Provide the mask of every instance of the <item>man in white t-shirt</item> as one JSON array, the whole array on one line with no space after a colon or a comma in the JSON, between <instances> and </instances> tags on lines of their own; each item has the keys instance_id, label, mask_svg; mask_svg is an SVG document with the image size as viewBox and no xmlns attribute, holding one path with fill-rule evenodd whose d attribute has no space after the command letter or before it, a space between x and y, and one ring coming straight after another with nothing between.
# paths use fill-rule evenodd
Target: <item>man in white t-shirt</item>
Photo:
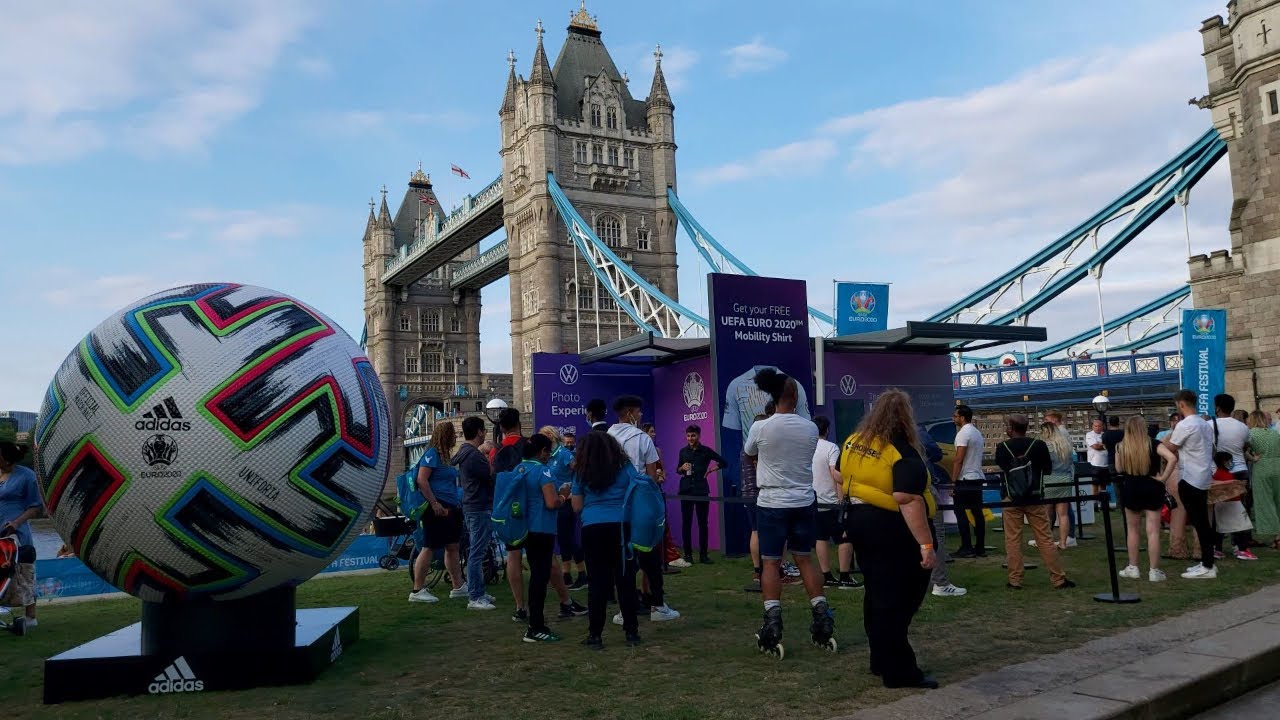
<instances>
[{"instance_id":1,"label":"man in white t-shirt","mask_svg":"<svg viewBox=\"0 0 1280 720\"><path fill-rule=\"evenodd\" d=\"M775 401L776 412L768 422L752 424L744 444L744 454L756 458L758 544L762 561L761 587L765 610L764 623L759 633L761 650L774 650L782 636L780 566L784 548L789 549L798 568L813 611L815 641L828 642L833 625L832 617L822 589L824 579L810 557L816 538L816 495L814 491L812 465L818 441L818 428L813 422L797 414L799 387L796 380L774 370L757 373L755 383Z\"/></svg>"},{"instance_id":2,"label":"man in white t-shirt","mask_svg":"<svg viewBox=\"0 0 1280 720\"><path fill-rule=\"evenodd\" d=\"M818 439L812 461L813 488L817 499L816 524L817 528L816 551L825 586L851 589L862 584L851 577L852 545L840 542L844 534L840 520L839 505L842 501L842 481L837 466L840 453L839 447L827 439L830 426L829 419L818 415L813 421L818 430ZM829 553L832 545L839 547L838 558L841 576L838 580L832 572Z\"/></svg>"},{"instance_id":3,"label":"man in white t-shirt","mask_svg":"<svg viewBox=\"0 0 1280 720\"><path fill-rule=\"evenodd\" d=\"M1238 479L1247 481L1249 476L1247 463L1245 455L1249 439L1249 427L1232 416L1236 403L1233 396L1226 394L1220 394L1214 397L1215 417L1210 423L1213 430L1216 450L1228 452L1232 455L1231 473Z\"/></svg>"},{"instance_id":4,"label":"man in white t-shirt","mask_svg":"<svg viewBox=\"0 0 1280 720\"><path fill-rule=\"evenodd\" d=\"M642 401L638 396L624 395L615 399L614 409L619 421L608 429L608 434L617 440L632 464L651 479L657 478L658 451L649 435L638 427L642 419ZM652 621L676 620L681 615L665 602L662 566L662 556L666 553L662 545L646 553L637 553L638 564L644 575L649 596ZM616 624L622 624L620 612L614 619Z\"/></svg>"},{"instance_id":5,"label":"man in white t-shirt","mask_svg":"<svg viewBox=\"0 0 1280 720\"><path fill-rule=\"evenodd\" d=\"M961 558L985 557L985 519L982 507L982 483L986 480L982 465L985 441L982 434L973 423L973 411L968 405L960 404L955 407L952 418L958 428L955 440L956 454L951 470L954 484L953 501L957 526L961 539L961 547L951 556ZM972 514L973 538L971 543L969 514Z\"/></svg>"},{"instance_id":6,"label":"man in white t-shirt","mask_svg":"<svg viewBox=\"0 0 1280 720\"><path fill-rule=\"evenodd\" d=\"M1207 499L1215 466L1213 460L1213 438L1211 426L1196 413L1197 397L1194 392L1183 388L1175 396L1175 402L1183 417L1162 443L1177 455L1179 476L1177 491L1179 502L1186 511L1187 520L1197 532L1202 562L1189 568L1181 577L1188 579L1215 579L1214 554L1216 534L1210 523ZM1171 544L1183 529L1171 527Z\"/></svg>"},{"instance_id":7,"label":"man in white t-shirt","mask_svg":"<svg viewBox=\"0 0 1280 720\"><path fill-rule=\"evenodd\" d=\"M757 415L765 414L765 408L771 397L756 386L754 379L761 370L769 369L781 373L779 368L769 365L758 365L752 367L733 379L727 387L721 422L723 428L739 430L745 438ZM796 413L806 420L811 417L806 395L803 386L799 386Z\"/></svg>"},{"instance_id":8,"label":"man in white t-shirt","mask_svg":"<svg viewBox=\"0 0 1280 720\"><path fill-rule=\"evenodd\" d=\"M1091 430L1086 433L1085 440L1087 462L1093 468L1094 478L1092 486L1094 494L1100 493L1109 478L1109 455L1102 437L1105 429L1105 424L1101 418L1095 418L1091 424Z\"/></svg>"}]
</instances>

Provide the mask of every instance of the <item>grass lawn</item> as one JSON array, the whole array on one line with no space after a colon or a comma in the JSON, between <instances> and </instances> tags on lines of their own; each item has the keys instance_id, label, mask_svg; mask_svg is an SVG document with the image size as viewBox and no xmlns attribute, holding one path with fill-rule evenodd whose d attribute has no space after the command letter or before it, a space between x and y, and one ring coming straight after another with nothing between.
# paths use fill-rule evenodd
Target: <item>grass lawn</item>
<instances>
[{"instance_id":1,"label":"grass lawn","mask_svg":"<svg viewBox=\"0 0 1280 720\"><path fill-rule=\"evenodd\" d=\"M762 612L759 596L740 590L750 573L747 560L721 560L668 578L670 603L685 615L679 621L655 624L642 620L643 647L626 648L619 627L608 624L604 652L588 652L577 643L585 636L586 618L552 624L566 639L558 645L522 644L522 629L510 620L511 600L507 588L491 588L500 610L488 613L468 612L461 600L428 605L406 603L407 577L404 571L312 581L299 588L300 606L361 605L361 637L314 685L235 692L128 698L40 707L43 658L137 620L139 603L133 599L42 606L40 627L26 638L0 637L0 718L298 718L329 714L349 718L474 717L574 718L765 718L783 713L822 718L890 701L906 693L882 689L868 673L866 639L861 627L861 590L830 592L841 652L836 657L808 645L808 609L798 585L784 590L787 657L782 663L756 652L753 636ZM1175 576L1188 563L1166 561L1171 579L1163 584L1124 580L1122 587L1142 594L1139 605L1097 604L1091 596L1108 588L1102 540L1091 540L1066 553L1067 572L1081 587L1070 591L1051 591L1043 569L1028 571L1023 592L1006 590L1001 554L951 564L953 581L970 589L967 598L928 598L913 626L913 642L924 666L945 683L1237 596L1280 580L1280 553L1262 549L1260 562L1223 561L1217 581L1184 581ZM585 590L574 594L585 604Z\"/></svg>"}]
</instances>

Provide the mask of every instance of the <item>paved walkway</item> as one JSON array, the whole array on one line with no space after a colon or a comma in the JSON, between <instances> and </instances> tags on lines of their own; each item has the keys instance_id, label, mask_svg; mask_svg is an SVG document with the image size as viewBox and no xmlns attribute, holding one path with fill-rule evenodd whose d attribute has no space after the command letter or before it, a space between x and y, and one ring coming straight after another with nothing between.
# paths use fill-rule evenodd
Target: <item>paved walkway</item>
<instances>
[{"instance_id":1,"label":"paved walkway","mask_svg":"<svg viewBox=\"0 0 1280 720\"><path fill-rule=\"evenodd\" d=\"M845 720L959 720L1045 720L1053 717L1080 720L1111 718L1187 718L1280 679L1280 586L1273 587L1143 628L1089 642L1078 648L1014 665L848 716ZM1232 717L1211 715L1216 720Z\"/></svg>"}]
</instances>

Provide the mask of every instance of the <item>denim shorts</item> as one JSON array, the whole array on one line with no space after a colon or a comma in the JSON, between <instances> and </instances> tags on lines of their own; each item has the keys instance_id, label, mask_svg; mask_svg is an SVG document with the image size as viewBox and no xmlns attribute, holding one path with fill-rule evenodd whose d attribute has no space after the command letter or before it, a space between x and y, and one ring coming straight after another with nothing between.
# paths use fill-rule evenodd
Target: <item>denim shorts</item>
<instances>
[{"instance_id":1,"label":"denim shorts","mask_svg":"<svg viewBox=\"0 0 1280 720\"><path fill-rule=\"evenodd\" d=\"M809 554L814 547L816 536L816 503L807 506L791 508L781 508L757 507L758 537L759 550L762 559L777 560L782 558L784 548L794 554L801 555Z\"/></svg>"}]
</instances>

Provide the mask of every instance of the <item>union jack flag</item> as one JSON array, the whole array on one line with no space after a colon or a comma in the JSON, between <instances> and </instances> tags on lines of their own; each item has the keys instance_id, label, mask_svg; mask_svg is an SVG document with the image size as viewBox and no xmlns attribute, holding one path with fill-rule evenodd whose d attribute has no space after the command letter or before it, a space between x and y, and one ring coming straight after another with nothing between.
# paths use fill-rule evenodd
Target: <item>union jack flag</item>
<instances>
[{"instance_id":1,"label":"union jack flag","mask_svg":"<svg viewBox=\"0 0 1280 720\"><path fill-rule=\"evenodd\" d=\"M455 164L451 164L451 172L465 179L470 179L470 175L457 165Z\"/></svg>"},{"instance_id":2,"label":"union jack flag","mask_svg":"<svg viewBox=\"0 0 1280 720\"><path fill-rule=\"evenodd\" d=\"M421 203L429 205L435 205L436 201L429 196L423 193L419 193L418 196Z\"/></svg>"}]
</instances>

